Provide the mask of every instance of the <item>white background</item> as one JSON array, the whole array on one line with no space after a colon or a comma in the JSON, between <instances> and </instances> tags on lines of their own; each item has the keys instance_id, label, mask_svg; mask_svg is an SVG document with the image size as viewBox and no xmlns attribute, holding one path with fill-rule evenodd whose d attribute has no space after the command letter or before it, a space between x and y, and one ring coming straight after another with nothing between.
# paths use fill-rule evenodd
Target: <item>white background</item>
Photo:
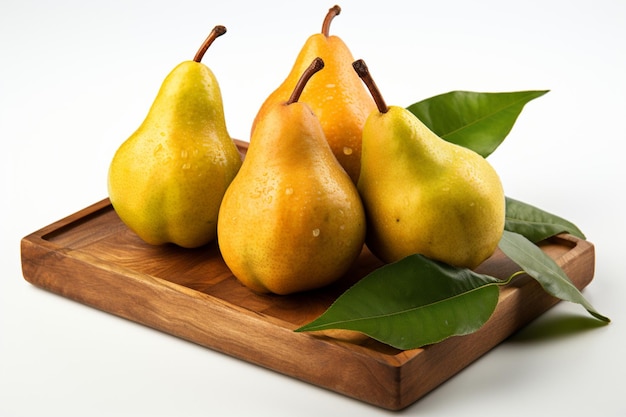
<instances>
[{"instance_id":1,"label":"white background","mask_svg":"<svg viewBox=\"0 0 626 417\"><path fill-rule=\"evenodd\" d=\"M165 75L182 60L190 59L213 25L224 24L229 32L214 43L203 62L213 69L221 84L229 131L233 137L247 140L251 121L264 98L284 78L306 37L320 30L324 14L335 3L315 1L109 1L105 2L10 0L0 4L0 133L1 177L0 376L0 416L197 416L266 415L277 416L396 415L229 357L37 289L21 278L19 241L24 236L106 197L106 171L114 151L143 119ZM388 103L406 106L430 96L454 90L492 91L552 90L526 106L509 137L490 159L501 175L508 195L558 214L576 223L596 246L596 275L584 294L600 312L614 319L609 326L600 326L578 304L562 303L399 415L501 415L604 416L626 415L623 395L626 285L623 242L624 230L626 83L626 2L619 0L559 1L341 1L343 13L333 21L331 32L346 40L356 58L365 58Z\"/></svg>"}]
</instances>

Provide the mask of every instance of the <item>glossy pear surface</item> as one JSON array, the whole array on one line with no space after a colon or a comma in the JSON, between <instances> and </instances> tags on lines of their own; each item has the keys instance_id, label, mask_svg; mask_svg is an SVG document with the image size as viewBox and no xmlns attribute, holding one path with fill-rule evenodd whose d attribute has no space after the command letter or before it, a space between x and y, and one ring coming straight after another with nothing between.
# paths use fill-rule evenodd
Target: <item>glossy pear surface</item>
<instances>
[{"instance_id":1,"label":"glossy pear surface","mask_svg":"<svg viewBox=\"0 0 626 417\"><path fill-rule=\"evenodd\" d=\"M300 51L288 76L278 88L266 99L253 124L253 130L259 118L265 117L266 109L277 103L286 101L289 97L304 70L315 57L322 57L326 66L309 81L299 100L309 105L320 121L326 138L335 156L352 179L356 183L360 169L362 128L367 117L376 107L371 97L352 68L353 56L341 38L318 33L309 37Z\"/></svg>"},{"instance_id":2,"label":"glossy pear surface","mask_svg":"<svg viewBox=\"0 0 626 417\"><path fill-rule=\"evenodd\" d=\"M505 216L505 197L499 176L484 158L471 150L448 142L438 137L406 109L391 105L387 113L373 112L364 126L362 168L358 186L368 218L368 231L367 244L371 251L385 262L392 262L416 253L456 266L474 268L494 253L503 232Z\"/></svg>"},{"instance_id":3,"label":"glossy pear surface","mask_svg":"<svg viewBox=\"0 0 626 417\"><path fill-rule=\"evenodd\" d=\"M153 244L174 243L183 247L198 247L215 239L217 232L217 216L223 194L241 165L241 157L226 128L220 89L212 71L200 62L186 61L177 66L165 79L143 123L118 149L110 165L108 176L108 191L113 207L123 222L146 242Z\"/></svg>"},{"instance_id":4,"label":"glossy pear surface","mask_svg":"<svg viewBox=\"0 0 626 417\"><path fill-rule=\"evenodd\" d=\"M250 145L241 169L224 196L218 219L218 242L224 260L235 276L244 284L256 292L286 294L309 290L327 285L343 276L354 262L362 250L365 234L365 221L363 208L355 185L337 161L325 140L321 125L308 106L297 102L290 104L276 104L266 109L251 138Z\"/></svg>"}]
</instances>

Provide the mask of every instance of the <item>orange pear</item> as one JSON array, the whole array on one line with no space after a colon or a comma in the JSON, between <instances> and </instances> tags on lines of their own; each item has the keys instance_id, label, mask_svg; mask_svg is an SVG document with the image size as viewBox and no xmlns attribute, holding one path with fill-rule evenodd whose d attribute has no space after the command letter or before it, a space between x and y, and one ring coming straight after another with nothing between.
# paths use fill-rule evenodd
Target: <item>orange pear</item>
<instances>
[{"instance_id":1,"label":"orange pear","mask_svg":"<svg viewBox=\"0 0 626 417\"><path fill-rule=\"evenodd\" d=\"M335 156L355 184L360 171L362 129L367 117L376 107L371 97L352 67L353 57L350 50L341 38L329 35L331 20L341 12L340 6L334 5L328 12L324 20L321 33L314 34L307 39L295 61L290 73L280 86L270 94L262 106L252 126L253 132L259 119L264 117L269 107L278 102L284 102L289 98L301 75L315 57L320 57L325 63L324 69L309 81L300 101L308 104L319 119L328 142Z\"/></svg>"},{"instance_id":2,"label":"orange pear","mask_svg":"<svg viewBox=\"0 0 626 417\"><path fill-rule=\"evenodd\" d=\"M333 155L323 133L320 123L306 103L298 102L298 97L308 78L324 64L318 58L304 73L290 100L269 104L250 139L250 145L241 169L225 193L218 216L218 242L224 261L239 281L256 292L287 294L319 288L329 284L342 277L353 264L361 252L365 237L365 214L356 187Z\"/></svg>"}]
</instances>

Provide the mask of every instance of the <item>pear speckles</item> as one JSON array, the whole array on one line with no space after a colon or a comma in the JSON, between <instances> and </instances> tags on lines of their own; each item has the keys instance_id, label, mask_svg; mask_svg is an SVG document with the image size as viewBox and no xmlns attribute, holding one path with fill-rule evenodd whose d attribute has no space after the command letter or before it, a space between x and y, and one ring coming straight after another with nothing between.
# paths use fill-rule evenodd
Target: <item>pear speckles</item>
<instances>
[{"instance_id":1,"label":"pear speckles","mask_svg":"<svg viewBox=\"0 0 626 417\"><path fill-rule=\"evenodd\" d=\"M313 237L319 237L320 233L321 233L319 228L314 228L316 229L313 229L312 233Z\"/></svg>"},{"instance_id":2,"label":"pear speckles","mask_svg":"<svg viewBox=\"0 0 626 417\"><path fill-rule=\"evenodd\" d=\"M343 148L343 154L347 156L353 154L353 149L351 147L345 146Z\"/></svg>"},{"instance_id":3,"label":"pear speckles","mask_svg":"<svg viewBox=\"0 0 626 417\"><path fill-rule=\"evenodd\" d=\"M289 195L287 196L293 195L294 191L292 187L287 187L285 190L285 195Z\"/></svg>"}]
</instances>

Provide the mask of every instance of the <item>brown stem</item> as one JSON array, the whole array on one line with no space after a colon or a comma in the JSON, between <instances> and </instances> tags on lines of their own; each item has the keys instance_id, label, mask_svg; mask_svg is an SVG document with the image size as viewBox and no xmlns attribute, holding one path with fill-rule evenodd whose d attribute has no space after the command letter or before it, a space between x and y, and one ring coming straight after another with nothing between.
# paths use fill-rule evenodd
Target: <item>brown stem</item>
<instances>
[{"instance_id":1,"label":"brown stem","mask_svg":"<svg viewBox=\"0 0 626 417\"><path fill-rule=\"evenodd\" d=\"M215 39L220 36L226 33L226 28L220 25L216 25L201 46L197 52L193 60L196 62L200 62L208 49Z\"/></svg>"},{"instance_id":2,"label":"brown stem","mask_svg":"<svg viewBox=\"0 0 626 417\"><path fill-rule=\"evenodd\" d=\"M382 113L386 113L389 109L384 100L370 73L368 67L362 59L359 59L352 64L359 77L361 78L368 88L377 106L378 110Z\"/></svg>"},{"instance_id":3,"label":"brown stem","mask_svg":"<svg viewBox=\"0 0 626 417\"><path fill-rule=\"evenodd\" d=\"M326 37L330 36L329 35L330 26L331 22L334 18L336 16L340 14L341 10L340 6L336 5L329 9L329 10L323 22L321 33Z\"/></svg>"},{"instance_id":4,"label":"brown stem","mask_svg":"<svg viewBox=\"0 0 626 417\"><path fill-rule=\"evenodd\" d=\"M313 75L324 67L324 63L321 58L317 57L312 62L307 69L303 72L291 95L286 104L288 105L294 103L298 101L302 93L305 86L311 77Z\"/></svg>"}]
</instances>

